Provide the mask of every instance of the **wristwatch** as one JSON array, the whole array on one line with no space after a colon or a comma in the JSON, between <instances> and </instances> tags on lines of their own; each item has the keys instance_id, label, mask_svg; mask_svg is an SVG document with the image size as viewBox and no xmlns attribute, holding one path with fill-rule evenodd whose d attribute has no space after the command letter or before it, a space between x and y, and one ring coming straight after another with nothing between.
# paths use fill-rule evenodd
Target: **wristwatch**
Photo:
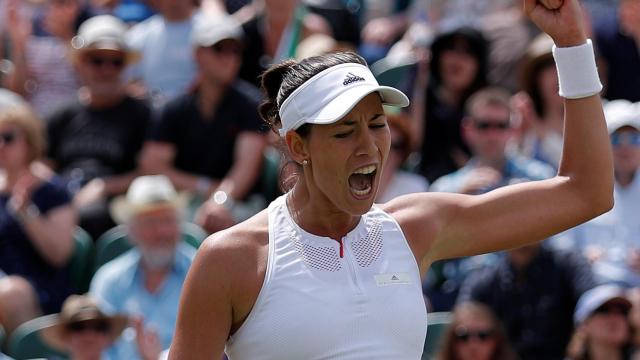
<instances>
[{"instance_id":1,"label":"wristwatch","mask_svg":"<svg viewBox=\"0 0 640 360\"><path fill-rule=\"evenodd\" d=\"M224 191L222 190L218 190L212 195L211 199L217 204L222 206L228 210L230 211L234 208L235 204L235 200Z\"/></svg>"}]
</instances>

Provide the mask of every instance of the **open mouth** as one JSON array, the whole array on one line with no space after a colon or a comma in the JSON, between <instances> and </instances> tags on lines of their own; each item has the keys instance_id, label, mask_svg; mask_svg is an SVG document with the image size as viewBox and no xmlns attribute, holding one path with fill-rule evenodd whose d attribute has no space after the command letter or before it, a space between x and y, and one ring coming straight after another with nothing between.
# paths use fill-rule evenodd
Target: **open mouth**
<instances>
[{"instance_id":1,"label":"open mouth","mask_svg":"<svg viewBox=\"0 0 640 360\"><path fill-rule=\"evenodd\" d=\"M365 197L371 194L373 188L373 184L377 170L377 166L373 165L363 167L359 168L350 175L348 180L350 188L353 194L359 197Z\"/></svg>"}]
</instances>

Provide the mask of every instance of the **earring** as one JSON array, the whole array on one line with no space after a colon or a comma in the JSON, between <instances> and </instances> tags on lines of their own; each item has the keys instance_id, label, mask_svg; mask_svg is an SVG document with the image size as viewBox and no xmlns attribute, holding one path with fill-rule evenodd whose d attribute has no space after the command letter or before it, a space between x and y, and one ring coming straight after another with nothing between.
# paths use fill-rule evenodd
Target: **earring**
<instances>
[{"instance_id":1,"label":"earring","mask_svg":"<svg viewBox=\"0 0 640 360\"><path fill-rule=\"evenodd\" d=\"M305 159L302 161L302 164L303 166L307 166L309 164L309 160Z\"/></svg>"}]
</instances>

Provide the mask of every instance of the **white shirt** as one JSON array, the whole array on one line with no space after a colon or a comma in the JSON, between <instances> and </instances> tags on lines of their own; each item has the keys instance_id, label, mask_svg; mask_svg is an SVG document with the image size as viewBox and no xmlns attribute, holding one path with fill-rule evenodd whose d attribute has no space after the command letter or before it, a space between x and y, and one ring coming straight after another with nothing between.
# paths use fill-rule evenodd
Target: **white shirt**
<instances>
[{"instance_id":1,"label":"white shirt","mask_svg":"<svg viewBox=\"0 0 640 360\"><path fill-rule=\"evenodd\" d=\"M330 238L313 235L300 228L292 219L287 208L284 195L275 200L269 207L269 253L265 280L254 307L242 326L228 341L225 351L231 360L253 359L420 359L423 349L427 324L426 309L422 294L420 276L417 263L399 226L393 218L375 206L362 217L358 225L339 242Z\"/></svg>"}]
</instances>

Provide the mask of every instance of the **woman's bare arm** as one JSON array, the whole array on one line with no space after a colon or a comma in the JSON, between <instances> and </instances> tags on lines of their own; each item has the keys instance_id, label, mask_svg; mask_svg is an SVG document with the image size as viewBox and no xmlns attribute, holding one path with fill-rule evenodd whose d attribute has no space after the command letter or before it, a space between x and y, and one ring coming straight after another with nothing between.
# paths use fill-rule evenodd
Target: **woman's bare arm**
<instances>
[{"instance_id":1,"label":"woman's bare arm","mask_svg":"<svg viewBox=\"0 0 640 360\"><path fill-rule=\"evenodd\" d=\"M435 260L459 256L463 256L516 247L542 239L583 222L608 210L612 205L613 179L612 157L600 97L594 95L586 98L565 101L565 135L562 159L558 175L552 179L509 186L478 196L469 196L453 194L420 194L403 197L387 205L387 210L397 218L413 247L416 254L426 266ZM525 10L538 26L551 35L559 48L583 44L586 39L577 0L566 0L559 11L552 12L540 7L535 0L525 0Z\"/></svg>"}]
</instances>

